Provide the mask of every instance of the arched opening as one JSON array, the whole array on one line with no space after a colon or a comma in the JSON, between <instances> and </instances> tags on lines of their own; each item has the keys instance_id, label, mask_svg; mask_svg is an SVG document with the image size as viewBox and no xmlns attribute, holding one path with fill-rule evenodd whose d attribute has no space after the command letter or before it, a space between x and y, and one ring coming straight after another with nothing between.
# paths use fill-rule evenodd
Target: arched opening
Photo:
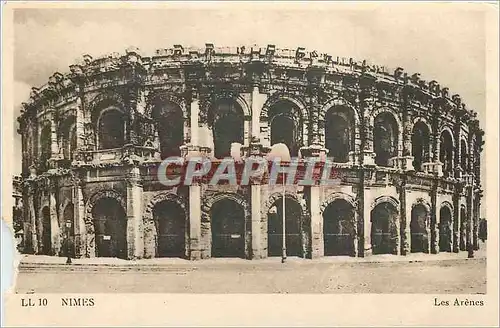
<instances>
[{"instance_id":1,"label":"arched opening","mask_svg":"<svg viewBox=\"0 0 500 328\"><path fill-rule=\"evenodd\" d=\"M244 116L242 108L235 101L229 100L223 100L218 103L210 119L213 124L214 148L214 154L216 158L220 159L231 156L231 144L234 143L244 144Z\"/></svg>"},{"instance_id":2,"label":"arched opening","mask_svg":"<svg viewBox=\"0 0 500 328\"><path fill-rule=\"evenodd\" d=\"M440 139L440 160L443 164L443 172L444 176L448 177L452 176L453 165L452 161L453 157L453 143L451 135L448 130L444 130L441 134Z\"/></svg>"},{"instance_id":3,"label":"arched opening","mask_svg":"<svg viewBox=\"0 0 500 328\"><path fill-rule=\"evenodd\" d=\"M76 148L76 140L77 142L76 134L76 130L75 117L71 116L64 120L61 124L59 128L59 132L60 144L62 147L63 158L69 163L73 158L73 152Z\"/></svg>"},{"instance_id":4,"label":"arched opening","mask_svg":"<svg viewBox=\"0 0 500 328\"><path fill-rule=\"evenodd\" d=\"M44 171L48 169L48 162L51 156L51 128L49 125L45 125L42 129L40 135L40 151L39 164L41 171Z\"/></svg>"},{"instance_id":5,"label":"arched opening","mask_svg":"<svg viewBox=\"0 0 500 328\"><path fill-rule=\"evenodd\" d=\"M180 156L180 146L182 146L184 139L184 123L183 114L181 108L176 104L168 101L164 103L156 105L152 112L152 116L157 126L160 145L160 154L162 159L172 156Z\"/></svg>"},{"instance_id":6,"label":"arched opening","mask_svg":"<svg viewBox=\"0 0 500 328\"><path fill-rule=\"evenodd\" d=\"M245 215L243 207L232 199L222 199L213 204L210 212L212 236L212 247L211 251L212 257L236 257L245 258Z\"/></svg>"},{"instance_id":7,"label":"arched opening","mask_svg":"<svg viewBox=\"0 0 500 328\"><path fill-rule=\"evenodd\" d=\"M51 255L51 248L52 244L51 237L51 224L50 211L48 207L47 206L42 209L42 241L41 254L44 255Z\"/></svg>"},{"instance_id":8,"label":"arched opening","mask_svg":"<svg viewBox=\"0 0 500 328\"><path fill-rule=\"evenodd\" d=\"M64 222L63 223L65 227L65 232L64 243L62 253L68 256L74 257L75 255L74 239L75 235L74 226L74 207L73 203L69 203L64 209L63 214L63 218Z\"/></svg>"},{"instance_id":9,"label":"arched opening","mask_svg":"<svg viewBox=\"0 0 500 328\"><path fill-rule=\"evenodd\" d=\"M125 133L124 129L125 125L125 121L123 113L119 110L115 108L109 108L103 111L98 121L99 149L108 149L119 148L123 146L124 144Z\"/></svg>"},{"instance_id":10,"label":"arched opening","mask_svg":"<svg viewBox=\"0 0 500 328\"><path fill-rule=\"evenodd\" d=\"M462 252L466 250L466 236L467 218L465 206L461 206L460 211L460 231L459 235L460 237L459 244L459 248Z\"/></svg>"},{"instance_id":11,"label":"arched opening","mask_svg":"<svg viewBox=\"0 0 500 328\"><path fill-rule=\"evenodd\" d=\"M461 167L464 172L468 171L468 161L467 146L466 141L462 139L460 143L461 144L460 148L461 162Z\"/></svg>"},{"instance_id":12,"label":"arched opening","mask_svg":"<svg viewBox=\"0 0 500 328\"><path fill-rule=\"evenodd\" d=\"M429 224L429 219L428 221L429 214L425 206L421 204L417 204L412 208L411 215L410 229L411 239L411 253L419 253L417 252L428 253L429 251L429 238L427 229Z\"/></svg>"},{"instance_id":13,"label":"arched opening","mask_svg":"<svg viewBox=\"0 0 500 328\"><path fill-rule=\"evenodd\" d=\"M393 157L397 156L398 138L398 125L393 115L384 111L376 117L374 121L374 131L373 133L374 139L375 163L380 166L390 166L389 159Z\"/></svg>"},{"instance_id":14,"label":"arched opening","mask_svg":"<svg viewBox=\"0 0 500 328\"><path fill-rule=\"evenodd\" d=\"M153 209L153 217L155 222L157 234L157 257L185 257L186 214L180 205L173 201L166 200L156 204Z\"/></svg>"},{"instance_id":15,"label":"arched opening","mask_svg":"<svg viewBox=\"0 0 500 328\"><path fill-rule=\"evenodd\" d=\"M117 200L113 198L105 197L98 200L92 210L92 215L94 220L96 249L96 255L99 257L116 257L126 259L127 257L127 220L125 211Z\"/></svg>"},{"instance_id":16,"label":"arched opening","mask_svg":"<svg viewBox=\"0 0 500 328\"><path fill-rule=\"evenodd\" d=\"M295 200L285 197L285 239L287 256L303 256L301 226L302 210L300 205ZM268 212L268 257L281 256L283 247L283 211L282 198L279 198L273 203Z\"/></svg>"},{"instance_id":17,"label":"arched opening","mask_svg":"<svg viewBox=\"0 0 500 328\"><path fill-rule=\"evenodd\" d=\"M373 254L397 254L397 238L398 240L397 222L399 219L399 214L397 208L392 204L388 202L384 202L375 206L375 207L371 212L371 241Z\"/></svg>"},{"instance_id":18,"label":"arched opening","mask_svg":"<svg viewBox=\"0 0 500 328\"><path fill-rule=\"evenodd\" d=\"M286 100L282 100L273 105L269 110L268 114L270 125L270 136L271 146L278 143L282 143L286 145L290 151L290 155L293 157L298 156L299 149L301 145L301 133L300 129L302 126L302 121L299 109L296 105L291 102Z\"/></svg>"},{"instance_id":19,"label":"arched opening","mask_svg":"<svg viewBox=\"0 0 500 328\"><path fill-rule=\"evenodd\" d=\"M440 210L439 236L439 250L443 252L452 252L452 218L450 209L446 206L442 206Z\"/></svg>"},{"instance_id":20,"label":"arched opening","mask_svg":"<svg viewBox=\"0 0 500 328\"><path fill-rule=\"evenodd\" d=\"M336 199L327 206L323 214L324 255L327 256L345 255L354 256L355 222L354 215L354 208L350 203L342 199Z\"/></svg>"},{"instance_id":21,"label":"arched opening","mask_svg":"<svg viewBox=\"0 0 500 328\"><path fill-rule=\"evenodd\" d=\"M325 147L329 150L328 157L332 157L334 162L344 163L349 161L349 152L354 150L354 120L352 116L352 112L347 108L343 107L334 107L327 111L325 119Z\"/></svg>"},{"instance_id":22,"label":"arched opening","mask_svg":"<svg viewBox=\"0 0 500 328\"><path fill-rule=\"evenodd\" d=\"M419 121L414 125L412 135L412 155L414 158L413 164L415 171L422 171L422 164L429 161L429 144L430 146L429 138L430 134L428 126L424 122Z\"/></svg>"}]
</instances>

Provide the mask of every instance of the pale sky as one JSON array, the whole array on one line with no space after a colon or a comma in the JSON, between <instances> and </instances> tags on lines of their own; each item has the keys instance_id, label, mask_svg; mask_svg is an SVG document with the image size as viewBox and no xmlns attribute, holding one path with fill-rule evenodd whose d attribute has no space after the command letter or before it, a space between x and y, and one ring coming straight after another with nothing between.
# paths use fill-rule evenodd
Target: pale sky
<instances>
[{"instance_id":1,"label":"pale sky","mask_svg":"<svg viewBox=\"0 0 500 328\"><path fill-rule=\"evenodd\" d=\"M487 4L473 5L466 11L461 9L455 4L417 6L410 4L373 4L360 10L363 5L359 3L350 5L294 4L246 3L244 8L235 3L214 5L209 3L202 4L173 4L170 8L156 9L16 9L14 16L14 73L15 105L28 99L31 87L43 85L55 71L66 73L70 64L75 63L84 53L96 57L113 52L124 53L126 48L132 45L138 47L147 55L152 55L155 49L171 47L175 44L203 47L207 43L213 43L217 46L233 46L253 44L274 44L278 47L293 49L300 46L337 56L361 60L366 59L369 63L386 66L390 68L403 67L410 75L418 71L424 81L437 80L442 87L448 86L451 94L458 93L469 107L478 112L484 130L485 96L485 16L482 10ZM20 163L20 137L16 134L14 159ZM20 110L16 107L16 118Z\"/></svg>"}]
</instances>

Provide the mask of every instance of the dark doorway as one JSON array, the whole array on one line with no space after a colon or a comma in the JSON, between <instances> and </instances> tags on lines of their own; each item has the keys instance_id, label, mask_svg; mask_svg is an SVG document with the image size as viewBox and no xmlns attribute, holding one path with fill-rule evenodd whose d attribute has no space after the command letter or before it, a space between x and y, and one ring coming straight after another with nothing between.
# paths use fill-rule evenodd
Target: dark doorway
<instances>
[{"instance_id":1,"label":"dark doorway","mask_svg":"<svg viewBox=\"0 0 500 328\"><path fill-rule=\"evenodd\" d=\"M94 220L96 244L96 255L99 257L116 257L126 259L127 257L127 218L124 210L117 200L108 197L104 198L101 198L95 205L92 211Z\"/></svg>"},{"instance_id":2,"label":"dark doorway","mask_svg":"<svg viewBox=\"0 0 500 328\"><path fill-rule=\"evenodd\" d=\"M163 201L156 204L153 211L153 216L156 224L158 245L157 254L158 257L185 257L185 248L186 216L181 206L175 202L171 201Z\"/></svg>"},{"instance_id":3,"label":"dark doorway","mask_svg":"<svg viewBox=\"0 0 500 328\"><path fill-rule=\"evenodd\" d=\"M424 205L418 204L412 208L411 217L410 229L411 239L411 253L419 253L417 252L428 253L429 251L429 240L427 230L428 222L428 211Z\"/></svg>"},{"instance_id":4,"label":"dark doorway","mask_svg":"<svg viewBox=\"0 0 500 328\"><path fill-rule=\"evenodd\" d=\"M325 256L347 255L352 256L354 255L354 236L355 230L354 209L352 205L343 199L337 199L328 205L323 214L324 253Z\"/></svg>"},{"instance_id":5,"label":"dark doorway","mask_svg":"<svg viewBox=\"0 0 500 328\"><path fill-rule=\"evenodd\" d=\"M51 224L50 211L48 207L44 207L42 211L42 241L41 254L44 255L51 255Z\"/></svg>"},{"instance_id":6,"label":"dark doorway","mask_svg":"<svg viewBox=\"0 0 500 328\"><path fill-rule=\"evenodd\" d=\"M446 206L441 208L440 213L439 236L439 250L443 252L452 252L452 222L451 213L450 209Z\"/></svg>"},{"instance_id":7,"label":"dark doorway","mask_svg":"<svg viewBox=\"0 0 500 328\"><path fill-rule=\"evenodd\" d=\"M397 254L397 240L398 236L397 225L396 223L399 218L398 212L395 206L388 202L384 202L377 205L371 212L371 241L373 254Z\"/></svg>"},{"instance_id":8,"label":"dark doorway","mask_svg":"<svg viewBox=\"0 0 500 328\"><path fill-rule=\"evenodd\" d=\"M230 199L224 199L213 204L210 215L211 219L212 241L212 257L236 257L245 258L245 215L243 207L236 202Z\"/></svg>"},{"instance_id":9,"label":"dark doorway","mask_svg":"<svg viewBox=\"0 0 500 328\"><path fill-rule=\"evenodd\" d=\"M285 197L285 228L286 250L287 256L296 256L301 257L303 256L301 227L301 206L294 200ZM272 205L268 213L268 256L282 256L283 240L283 211L282 198L280 198Z\"/></svg>"}]
</instances>

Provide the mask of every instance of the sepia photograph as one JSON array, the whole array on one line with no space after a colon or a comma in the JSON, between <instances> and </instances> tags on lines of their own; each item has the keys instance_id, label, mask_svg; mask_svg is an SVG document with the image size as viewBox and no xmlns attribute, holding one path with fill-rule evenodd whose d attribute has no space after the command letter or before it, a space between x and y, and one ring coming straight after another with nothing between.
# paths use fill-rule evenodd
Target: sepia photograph
<instances>
[{"instance_id":1,"label":"sepia photograph","mask_svg":"<svg viewBox=\"0 0 500 328\"><path fill-rule=\"evenodd\" d=\"M16 295L18 308L47 306L37 295L55 294L59 307L96 307L98 293L139 299L141 294L212 295L258 295L294 294L308 296L330 294L342 303L340 296L424 295L429 307L481 308L487 306L485 299L498 276L497 207L494 197L498 170L486 149L497 151L498 125L486 127L492 111L498 111L498 80L488 86L488 14L498 10L497 4L411 4L367 3L363 5L304 3L185 3L88 5L81 1L74 6L3 5L9 9L11 74L9 106L3 105L3 124L12 129L11 137L2 136L2 149L8 143L12 154L3 154L2 181L9 176L12 192L2 198L3 218L10 216L16 267L10 293ZM5 210L6 196L12 206ZM497 272L488 276L488 266Z\"/></svg>"}]
</instances>

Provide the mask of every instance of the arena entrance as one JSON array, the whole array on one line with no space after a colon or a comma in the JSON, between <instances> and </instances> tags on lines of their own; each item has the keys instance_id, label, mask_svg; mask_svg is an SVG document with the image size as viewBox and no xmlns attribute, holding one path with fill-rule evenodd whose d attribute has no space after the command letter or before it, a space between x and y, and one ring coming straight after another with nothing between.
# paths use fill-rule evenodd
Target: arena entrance
<instances>
[{"instance_id":1,"label":"arena entrance","mask_svg":"<svg viewBox=\"0 0 500 328\"><path fill-rule=\"evenodd\" d=\"M212 238L211 257L236 257L245 258L245 215L243 207L232 199L222 199L213 204L210 213Z\"/></svg>"},{"instance_id":2,"label":"arena entrance","mask_svg":"<svg viewBox=\"0 0 500 328\"><path fill-rule=\"evenodd\" d=\"M181 206L177 202L166 200L156 204L153 210L153 216L156 228L157 236L157 257L185 257L185 250L186 216Z\"/></svg>"},{"instance_id":3,"label":"arena entrance","mask_svg":"<svg viewBox=\"0 0 500 328\"><path fill-rule=\"evenodd\" d=\"M411 217L410 229L411 237L411 253L416 253L420 252L425 253L429 253L429 241L427 229L429 223L428 220L428 211L424 205L418 204L412 208Z\"/></svg>"},{"instance_id":4,"label":"arena entrance","mask_svg":"<svg viewBox=\"0 0 500 328\"><path fill-rule=\"evenodd\" d=\"M388 202L384 202L375 206L375 207L371 212L371 241L373 254L397 254L397 243L398 233L396 224L399 219L398 211L394 205Z\"/></svg>"},{"instance_id":5,"label":"arena entrance","mask_svg":"<svg viewBox=\"0 0 500 328\"><path fill-rule=\"evenodd\" d=\"M302 257L303 255L301 229L301 224L302 210L300 205L295 200L285 197L285 234L287 256L297 256ZM270 257L282 255L283 242L283 213L282 198L280 198L274 202L268 213L268 256Z\"/></svg>"},{"instance_id":6,"label":"arena entrance","mask_svg":"<svg viewBox=\"0 0 500 328\"><path fill-rule=\"evenodd\" d=\"M353 206L345 200L341 199L336 199L328 205L323 213L323 225L324 247L324 255L327 256L346 255L353 256L355 251L354 247L355 223Z\"/></svg>"},{"instance_id":7,"label":"arena entrance","mask_svg":"<svg viewBox=\"0 0 500 328\"><path fill-rule=\"evenodd\" d=\"M94 219L96 250L96 256L101 257L116 257L126 259L127 257L127 222L126 213L118 201L113 198L106 197L98 200L92 210L92 215Z\"/></svg>"},{"instance_id":8,"label":"arena entrance","mask_svg":"<svg viewBox=\"0 0 500 328\"><path fill-rule=\"evenodd\" d=\"M451 252L452 250L451 243L452 245L452 222L451 211L447 206L443 206L440 210L439 236L439 250L445 252Z\"/></svg>"},{"instance_id":9,"label":"arena entrance","mask_svg":"<svg viewBox=\"0 0 500 328\"><path fill-rule=\"evenodd\" d=\"M42 246L40 252L43 255L51 255L51 224L50 211L48 207L44 207L42 210Z\"/></svg>"}]
</instances>

